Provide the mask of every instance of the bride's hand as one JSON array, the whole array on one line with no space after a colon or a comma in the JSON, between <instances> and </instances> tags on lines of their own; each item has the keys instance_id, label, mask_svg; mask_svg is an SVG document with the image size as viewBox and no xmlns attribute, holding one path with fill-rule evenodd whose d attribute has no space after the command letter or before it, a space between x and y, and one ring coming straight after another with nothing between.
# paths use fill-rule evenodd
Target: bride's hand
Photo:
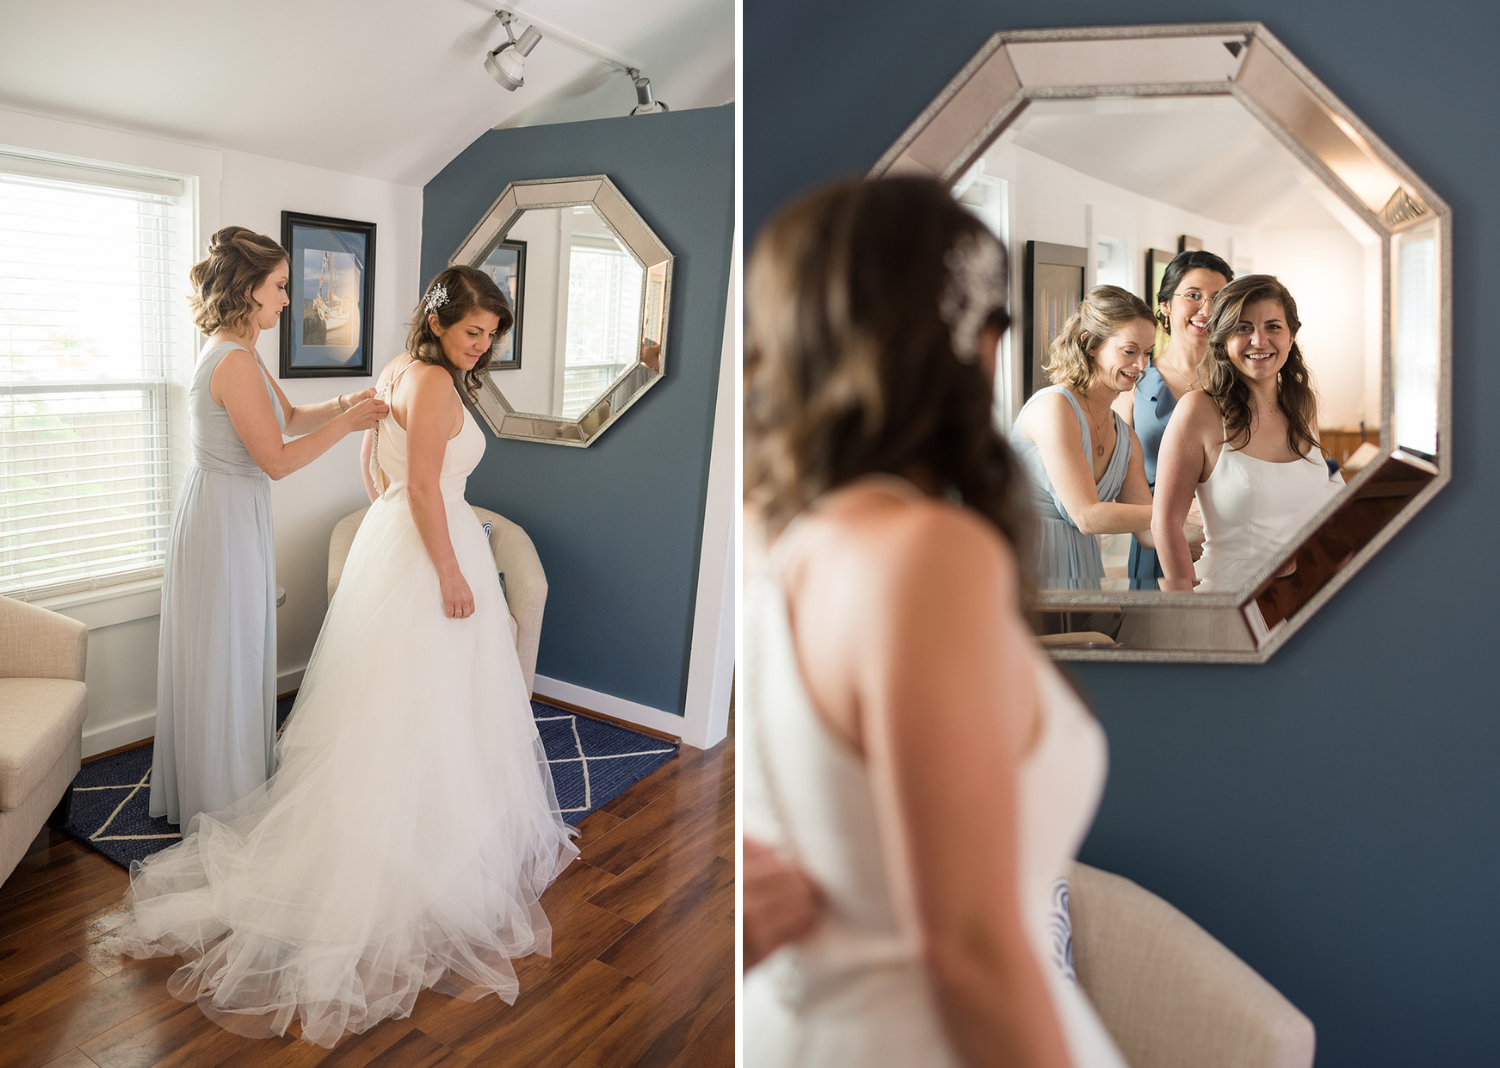
<instances>
[{"instance_id":1,"label":"bride's hand","mask_svg":"<svg viewBox=\"0 0 1500 1068\"><path fill-rule=\"evenodd\" d=\"M440 576L440 585L446 614L449 618L464 619L473 615L475 610L474 601L471 589L461 573L456 570L450 574Z\"/></svg>"}]
</instances>

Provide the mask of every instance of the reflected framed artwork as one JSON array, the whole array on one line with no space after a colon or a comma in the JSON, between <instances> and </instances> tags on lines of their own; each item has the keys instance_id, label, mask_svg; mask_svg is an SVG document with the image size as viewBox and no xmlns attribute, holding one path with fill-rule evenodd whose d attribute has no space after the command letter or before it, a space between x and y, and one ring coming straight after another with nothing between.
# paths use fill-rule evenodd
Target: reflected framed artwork
<instances>
[{"instance_id":1,"label":"reflected framed artwork","mask_svg":"<svg viewBox=\"0 0 1500 1068\"><path fill-rule=\"evenodd\" d=\"M1082 302L1088 253L1086 248L1032 240L1026 242L1024 303L1025 321L1025 344L1028 357L1024 372L1024 396L1028 398L1048 383L1044 365L1050 343L1061 331L1064 324Z\"/></svg>"},{"instance_id":2,"label":"reflected framed artwork","mask_svg":"<svg viewBox=\"0 0 1500 1068\"><path fill-rule=\"evenodd\" d=\"M373 373L373 319L376 224L283 211L281 242L289 254L288 308L281 318L280 378L367 377Z\"/></svg>"},{"instance_id":3,"label":"reflected framed artwork","mask_svg":"<svg viewBox=\"0 0 1500 1068\"><path fill-rule=\"evenodd\" d=\"M1147 250L1145 269L1146 291L1143 295L1143 299L1154 312L1158 311L1158 297L1167 266L1174 257L1173 253L1159 249L1152 248ZM1168 340L1168 335L1158 322L1154 353L1159 354L1165 351Z\"/></svg>"},{"instance_id":4,"label":"reflected framed artwork","mask_svg":"<svg viewBox=\"0 0 1500 1068\"><path fill-rule=\"evenodd\" d=\"M479 267L494 280L510 302L514 320L511 330L496 344L494 356L489 366L491 371L520 369L521 365L527 248L527 242L522 240L502 240L497 243Z\"/></svg>"}]
</instances>

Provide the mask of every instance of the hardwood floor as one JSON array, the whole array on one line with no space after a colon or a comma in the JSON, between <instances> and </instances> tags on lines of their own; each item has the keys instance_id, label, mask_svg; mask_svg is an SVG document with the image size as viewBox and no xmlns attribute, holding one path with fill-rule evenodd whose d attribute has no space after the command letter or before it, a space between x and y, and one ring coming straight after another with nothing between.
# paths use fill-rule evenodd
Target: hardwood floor
<instances>
[{"instance_id":1,"label":"hardwood floor","mask_svg":"<svg viewBox=\"0 0 1500 1068\"><path fill-rule=\"evenodd\" d=\"M72 838L48 827L0 890L0 1068L260 1068L455 1068L502 1065L512 1068L730 1068L734 1063L734 737L707 751L689 749L581 823L581 859L569 867L542 899L554 929L553 956L516 962L522 993L513 1007L491 996L472 1003L424 991L409 1019L389 1020L328 1050L292 1039L255 1040L225 1032L165 991L177 957L140 961L120 956L116 945L128 880L123 870Z\"/></svg>"}]
</instances>

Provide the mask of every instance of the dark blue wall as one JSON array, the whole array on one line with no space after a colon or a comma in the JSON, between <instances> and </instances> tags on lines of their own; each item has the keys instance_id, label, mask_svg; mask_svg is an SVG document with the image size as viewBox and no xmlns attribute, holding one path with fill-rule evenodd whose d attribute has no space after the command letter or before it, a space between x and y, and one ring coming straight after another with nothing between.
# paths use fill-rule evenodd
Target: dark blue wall
<instances>
[{"instance_id":1,"label":"dark blue wall","mask_svg":"<svg viewBox=\"0 0 1500 1068\"><path fill-rule=\"evenodd\" d=\"M534 540L548 577L549 593L538 664L540 674L682 715L734 226L734 115L732 106L488 132L462 153L425 187L421 262L424 282L436 273L509 181L606 173L675 256L665 378L587 449L490 438L484 460L469 480L468 499L520 523Z\"/></svg>"},{"instance_id":2,"label":"dark blue wall","mask_svg":"<svg viewBox=\"0 0 1500 1068\"><path fill-rule=\"evenodd\" d=\"M1253 4L1204 0L1056 1L940 0L916 6L891 0L756 0L744 10L744 198L747 236L790 194L839 174L863 173L995 29L1259 19L1450 204L1454 212L1454 482L1268 664L1260 667L1090 665L1080 672L1111 738L1111 779L1083 859L1131 877L1175 903L1248 961L1310 1015L1318 1029L1321 1067L1500 1064L1500 1028L1490 1004L1500 995L1500 911L1490 901L1500 880L1500 660L1495 535L1500 528L1500 493L1492 469L1498 431L1487 402L1500 402L1500 353L1477 313L1500 293L1500 4L1266 0ZM1160 136L1192 138L1186 124Z\"/></svg>"}]
</instances>

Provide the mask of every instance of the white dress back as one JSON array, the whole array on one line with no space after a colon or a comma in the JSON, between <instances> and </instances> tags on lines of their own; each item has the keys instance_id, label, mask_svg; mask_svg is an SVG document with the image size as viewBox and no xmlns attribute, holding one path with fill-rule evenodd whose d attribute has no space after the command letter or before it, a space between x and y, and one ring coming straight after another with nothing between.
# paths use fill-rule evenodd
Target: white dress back
<instances>
[{"instance_id":1,"label":"white dress back","mask_svg":"<svg viewBox=\"0 0 1500 1068\"><path fill-rule=\"evenodd\" d=\"M943 1068L958 1064L933 1004L931 988L913 932L902 931L892 904L891 869L883 852L869 776L861 760L818 716L800 675L778 566L795 530L787 529L760 575L748 576L744 594L745 714L741 722L745 836L776 844L803 866L824 894L825 915L812 937L783 949L745 977L745 1064L757 1068L830 1068L855 1064L865 1068ZM1050 963L1048 921L1050 887L1065 871L1092 820L1105 777L1106 751L1102 730L1038 648L1033 657L1041 694L1042 720L1039 736L1021 764L1021 896L1029 930L1078 1066L1124 1065L1086 1000Z\"/></svg>"}]
</instances>

